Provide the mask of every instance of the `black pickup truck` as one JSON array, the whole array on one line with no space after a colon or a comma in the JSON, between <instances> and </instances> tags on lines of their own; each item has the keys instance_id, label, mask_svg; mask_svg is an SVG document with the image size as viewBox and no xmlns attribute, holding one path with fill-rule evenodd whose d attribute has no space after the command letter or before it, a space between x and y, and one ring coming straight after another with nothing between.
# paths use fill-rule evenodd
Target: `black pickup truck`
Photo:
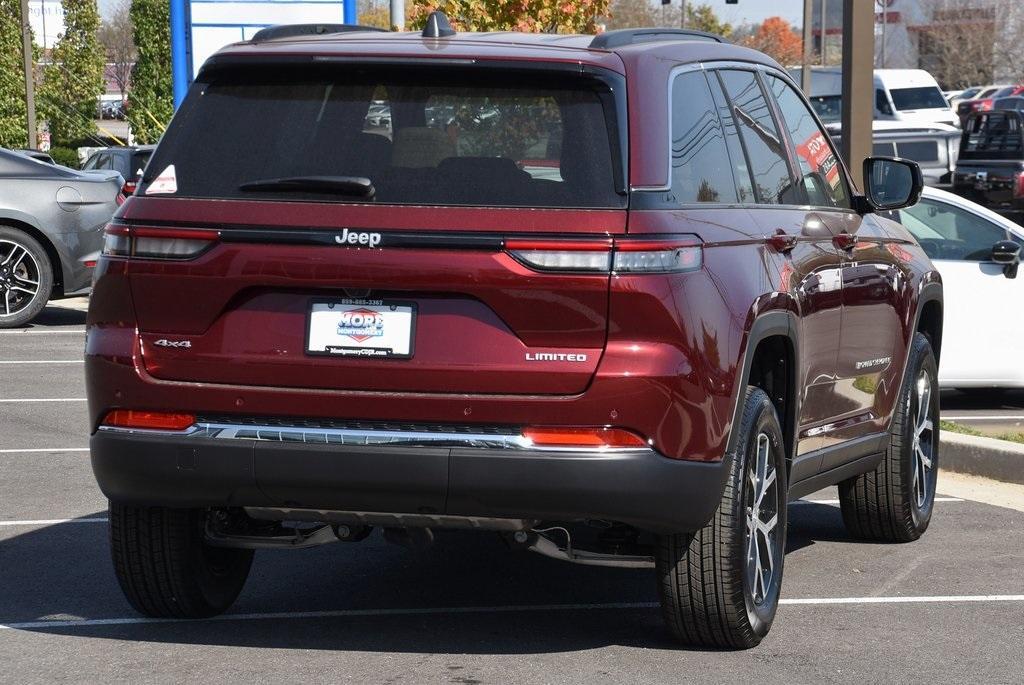
<instances>
[{"instance_id":1,"label":"black pickup truck","mask_svg":"<svg viewBox=\"0 0 1024 685\"><path fill-rule=\"evenodd\" d=\"M954 192L998 212L1011 215L1020 222L1024 216L1024 113L1015 111L991 111L970 115L966 120L961 139L959 157L953 179Z\"/></svg>"}]
</instances>

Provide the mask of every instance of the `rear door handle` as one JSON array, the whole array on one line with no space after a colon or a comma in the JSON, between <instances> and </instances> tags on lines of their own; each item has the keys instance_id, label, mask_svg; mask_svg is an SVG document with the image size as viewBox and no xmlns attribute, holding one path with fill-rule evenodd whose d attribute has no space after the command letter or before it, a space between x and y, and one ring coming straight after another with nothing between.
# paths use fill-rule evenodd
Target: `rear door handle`
<instances>
[{"instance_id":1,"label":"rear door handle","mask_svg":"<svg viewBox=\"0 0 1024 685\"><path fill-rule=\"evenodd\" d=\"M786 232L778 228L775 234L768 238L768 242L772 248L781 253L787 253L793 250L797 243L797 237L786 233Z\"/></svg>"},{"instance_id":2,"label":"rear door handle","mask_svg":"<svg viewBox=\"0 0 1024 685\"><path fill-rule=\"evenodd\" d=\"M852 250L857 243L857 238L855 235L845 232L843 232L834 236L832 240L834 245L838 248L844 250Z\"/></svg>"}]
</instances>

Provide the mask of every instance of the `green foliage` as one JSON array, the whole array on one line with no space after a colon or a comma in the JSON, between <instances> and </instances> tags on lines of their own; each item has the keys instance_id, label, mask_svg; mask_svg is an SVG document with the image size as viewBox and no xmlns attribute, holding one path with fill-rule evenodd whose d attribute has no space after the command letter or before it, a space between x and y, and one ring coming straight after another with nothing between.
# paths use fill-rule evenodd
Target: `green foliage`
<instances>
[{"instance_id":1,"label":"green foliage","mask_svg":"<svg viewBox=\"0 0 1024 685\"><path fill-rule=\"evenodd\" d=\"M607 14L610 0L481 0L416 0L410 28L415 30L423 27L431 11L440 10L445 12L454 28L459 31L506 31L573 33L597 33L597 18Z\"/></svg>"},{"instance_id":2,"label":"green foliage","mask_svg":"<svg viewBox=\"0 0 1024 685\"><path fill-rule=\"evenodd\" d=\"M20 21L20 0L0 0L0 147L17 148L25 147L28 142L27 132L25 92Z\"/></svg>"},{"instance_id":3,"label":"green foliage","mask_svg":"<svg viewBox=\"0 0 1024 685\"><path fill-rule=\"evenodd\" d=\"M129 95L127 115L137 142L141 144L156 143L162 135L174 112L169 19L169 0L133 0L130 12L138 54L132 77L132 88Z\"/></svg>"},{"instance_id":4,"label":"green foliage","mask_svg":"<svg viewBox=\"0 0 1024 685\"><path fill-rule=\"evenodd\" d=\"M731 35L733 28L731 24L721 21L710 5L704 4L695 5L691 3L687 7L687 15L686 28L699 30L726 37Z\"/></svg>"},{"instance_id":5,"label":"green foliage","mask_svg":"<svg viewBox=\"0 0 1024 685\"><path fill-rule=\"evenodd\" d=\"M79 168L80 164L79 156L76 150L66 147L59 146L57 147L51 147L48 152L57 164L69 167L75 169Z\"/></svg>"},{"instance_id":6,"label":"green foliage","mask_svg":"<svg viewBox=\"0 0 1024 685\"><path fill-rule=\"evenodd\" d=\"M46 67L39 92L40 110L49 122L52 143L58 144L93 134L96 130L94 120L97 115L98 99L105 89L104 71L105 53L97 38L100 22L96 0L63 0L65 31L60 37L51 53L51 64Z\"/></svg>"}]
</instances>

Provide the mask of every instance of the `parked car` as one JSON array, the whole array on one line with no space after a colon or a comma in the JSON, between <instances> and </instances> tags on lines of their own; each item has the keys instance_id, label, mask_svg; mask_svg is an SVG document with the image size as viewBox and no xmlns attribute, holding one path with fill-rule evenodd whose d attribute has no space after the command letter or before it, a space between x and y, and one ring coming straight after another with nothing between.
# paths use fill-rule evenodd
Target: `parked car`
<instances>
[{"instance_id":1,"label":"parked car","mask_svg":"<svg viewBox=\"0 0 1024 685\"><path fill-rule=\"evenodd\" d=\"M956 111L961 103L979 98L987 97L1005 85L990 85L988 86L978 86L966 89L954 97L949 98L951 107Z\"/></svg>"},{"instance_id":2,"label":"parked car","mask_svg":"<svg viewBox=\"0 0 1024 685\"><path fill-rule=\"evenodd\" d=\"M874 74L874 119L882 121L898 121L913 125L940 123L954 125L957 121L953 110L948 103L934 78L927 71L916 69L875 69ZM841 112L842 72L840 67L813 67L811 77L811 91L808 96L820 118L826 123L838 122ZM802 68L790 68L790 74L794 80L800 82Z\"/></svg>"},{"instance_id":3,"label":"parked car","mask_svg":"<svg viewBox=\"0 0 1024 685\"><path fill-rule=\"evenodd\" d=\"M962 133L959 156L954 176L954 192L979 204L1002 213L1010 214L1024 220L1024 113L1010 110L981 112L970 115Z\"/></svg>"},{"instance_id":4,"label":"parked car","mask_svg":"<svg viewBox=\"0 0 1024 685\"><path fill-rule=\"evenodd\" d=\"M1024 111L1024 96L1013 96L1011 97L1001 98L994 100L992 109L995 111L1009 110Z\"/></svg>"},{"instance_id":5,"label":"parked car","mask_svg":"<svg viewBox=\"0 0 1024 685\"><path fill-rule=\"evenodd\" d=\"M104 176L86 174L63 167L45 163L19 153L0 149L0 328L12 328L25 325L38 315L48 301L72 295L87 288L103 241L103 229L117 207L115 199L121 186L121 176L114 171Z\"/></svg>"},{"instance_id":6,"label":"parked car","mask_svg":"<svg viewBox=\"0 0 1024 685\"><path fill-rule=\"evenodd\" d=\"M899 221L914 235L941 274L945 293L942 362L939 372L940 386L958 388L1024 388L1024 364L1019 363L1024 330L1024 318L1016 314L1024 300L1024 275L1018 272L1021 248L1024 244L1024 227L975 203L948 192L926 187L920 203L898 211Z\"/></svg>"},{"instance_id":7,"label":"parked car","mask_svg":"<svg viewBox=\"0 0 1024 685\"><path fill-rule=\"evenodd\" d=\"M928 124L916 126L904 122L884 121L873 121L873 154L879 156L894 156L915 161L920 165L926 185L948 189L952 188L952 176L958 157L961 133L958 128L945 124ZM838 123L825 126L837 146L841 145L841 127Z\"/></svg>"},{"instance_id":8,"label":"parked car","mask_svg":"<svg viewBox=\"0 0 1024 685\"><path fill-rule=\"evenodd\" d=\"M788 501L838 483L844 521L855 538L910 542L929 527L938 465L937 362L941 345L942 287L935 269L907 229L875 212L911 206L921 193L922 175L914 162L874 157L864 163L868 191L862 197L798 88L770 57L705 34L676 29L625 29L587 37L528 34L459 34L435 11L420 36L352 30L292 44L308 27L284 28L223 49L205 64L155 153L139 187L110 224L89 312L86 363L93 470L110 503L111 547L121 587L136 610L151 616L208 617L231 606L249 574L254 550L363 540L376 525L392 543L429 545L434 528L496 531L514 548L582 564L654 569L668 628L684 643L747 648L761 641L774 620L783 574ZM394 96L391 139L362 130L371 92ZM460 126L426 127L426 109L439 101L455 107Z\"/></svg>"},{"instance_id":9,"label":"parked car","mask_svg":"<svg viewBox=\"0 0 1024 685\"><path fill-rule=\"evenodd\" d=\"M981 97L965 102L961 102L957 107L957 114L961 127L965 125L967 117L972 113L990 111L994 108L995 101L1003 98L1019 96L1024 94L1024 85L1011 85L998 88Z\"/></svg>"},{"instance_id":10,"label":"parked car","mask_svg":"<svg viewBox=\"0 0 1024 685\"><path fill-rule=\"evenodd\" d=\"M134 192L138 179L142 174L156 145L143 145L141 146L127 146L111 147L95 151L91 154L82 167L83 171L104 170L115 170L124 178L125 182L122 192L123 196L129 196Z\"/></svg>"}]
</instances>

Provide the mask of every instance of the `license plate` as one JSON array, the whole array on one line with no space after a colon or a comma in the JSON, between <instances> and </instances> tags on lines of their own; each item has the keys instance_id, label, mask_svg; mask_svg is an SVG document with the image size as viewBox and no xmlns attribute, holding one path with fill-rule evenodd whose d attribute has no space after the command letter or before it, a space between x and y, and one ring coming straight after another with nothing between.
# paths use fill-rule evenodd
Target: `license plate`
<instances>
[{"instance_id":1,"label":"license plate","mask_svg":"<svg viewBox=\"0 0 1024 685\"><path fill-rule=\"evenodd\" d=\"M416 307L414 303L383 300L336 299L311 301L308 319L306 353L312 355L381 358L412 358L415 329Z\"/></svg>"}]
</instances>

